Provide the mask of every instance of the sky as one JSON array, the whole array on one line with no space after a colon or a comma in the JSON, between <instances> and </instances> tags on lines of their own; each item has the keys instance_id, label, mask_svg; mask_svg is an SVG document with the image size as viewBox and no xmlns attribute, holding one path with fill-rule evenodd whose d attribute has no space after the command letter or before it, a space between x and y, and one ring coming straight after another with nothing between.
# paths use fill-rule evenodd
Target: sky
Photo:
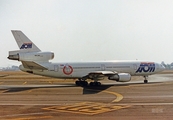
<instances>
[{"instance_id":1,"label":"sky","mask_svg":"<svg viewBox=\"0 0 173 120\"><path fill-rule=\"evenodd\" d=\"M114 60L145 60L152 61L169 63L173 62L173 0L0 0L0 42L1 40L0 49L0 67L3 67L15 65L19 65L20 62L7 59L8 51L18 50L19 49L10 30L20 30L43 51L52 51L55 53L55 57L52 62L99 61Z\"/></svg>"}]
</instances>

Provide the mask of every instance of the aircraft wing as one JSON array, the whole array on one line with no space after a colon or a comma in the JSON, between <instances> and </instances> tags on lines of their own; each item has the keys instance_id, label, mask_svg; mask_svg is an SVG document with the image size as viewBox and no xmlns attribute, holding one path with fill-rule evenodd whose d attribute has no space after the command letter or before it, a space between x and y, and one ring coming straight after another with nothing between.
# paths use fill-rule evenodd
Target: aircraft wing
<instances>
[{"instance_id":1,"label":"aircraft wing","mask_svg":"<svg viewBox=\"0 0 173 120\"><path fill-rule=\"evenodd\" d=\"M114 75L118 73L115 71L92 71L94 72L90 72L87 76L91 79L102 79L106 76Z\"/></svg>"},{"instance_id":2,"label":"aircraft wing","mask_svg":"<svg viewBox=\"0 0 173 120\"><path fill-rule=\"evenodd\" d=\"M25 69L26 68L32 69L43 70L47 70L47 68L43 66L38 63L31 61L22 61L22 63Z\"/></svg>"}]
</instances>

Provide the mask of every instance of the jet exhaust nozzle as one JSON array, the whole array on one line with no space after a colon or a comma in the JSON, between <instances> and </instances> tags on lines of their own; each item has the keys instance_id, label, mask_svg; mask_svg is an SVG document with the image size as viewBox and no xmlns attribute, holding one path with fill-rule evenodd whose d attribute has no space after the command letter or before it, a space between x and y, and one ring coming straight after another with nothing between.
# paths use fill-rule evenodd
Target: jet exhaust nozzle
<instances>
[{"instance_id":1,"label":"jet exhaust nozzle","mask_svg":"<svg viewBox=\"0 0 173 120\"><path fill-rule=\"evenodd\" d=\"M7 58L11 60L19 60L19 54L14 54L16 55L9 55Z\"/></svg>"}]
</instances>

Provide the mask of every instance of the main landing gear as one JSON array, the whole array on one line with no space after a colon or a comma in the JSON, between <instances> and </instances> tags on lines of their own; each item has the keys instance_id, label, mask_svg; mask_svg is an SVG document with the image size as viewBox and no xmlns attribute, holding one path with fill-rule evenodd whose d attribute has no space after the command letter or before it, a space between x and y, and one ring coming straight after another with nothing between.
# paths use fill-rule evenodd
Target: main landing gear
<instances>
[{"instance_id":1,"label":"main landing gear","mask_svg":"<svg viewBox=\"0 0 173 120\"><path fill-rule=\"evenodd\" d=\"M82 86L83 87L88 86L88 82L82 79L77 80L75 83L77 86ZM91 83L90 81L89 86L101 86L101 83L96 81L92 82Z\"/></svg>"},{"instance_id":2,"label":"main landing gear","mask_svg":"<svg viewBox=\"0 0 173 120\"><path fill-rule=\"evenodd\" d=\"M78 86L88 86L88 82L83 80L84 81L81 80L79 80L74 83Z\"/></svg>"},{"instance_id":3,"label":"main landing gear","mask_svg":"<svg viewBox=\"0 0 173 120\"><path fill-rule=\"evenodd\" d=\"M93 86L101 86L101 83L99 82L90 82L90 84L88 85Z\"/></svg>"},{"instance_id":4,"label":"main landing gear","mask_svg":"<svg viewBox=\"0 0 173 120\"><path fill-rule=\"evenodd\" d=\"M144 76L144 83L148 83L147 77L149 76Z\"/></svg>"}]
</instances>

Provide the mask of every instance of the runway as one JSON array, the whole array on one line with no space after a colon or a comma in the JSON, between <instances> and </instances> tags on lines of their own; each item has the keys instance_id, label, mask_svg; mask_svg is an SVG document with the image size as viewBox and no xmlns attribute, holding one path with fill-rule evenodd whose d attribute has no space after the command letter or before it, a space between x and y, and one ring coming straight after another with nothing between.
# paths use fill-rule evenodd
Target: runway
<instances>
[{"instance_id":1,"label":"runway","mask_svg":"<svg viewBox=\"0 0 173 120\"><path fill-rule=\"evenodd\" d=\"M53 78L49 78L32 75L28 74L18 73L12 73L2 73L0 80L0 119L5 120L36 120L41 119L45 120L64 119L62 120L71 119L79 120L83 119L86 120L99 119L103 120L107 119L111 120L120 119L158 119L162 119L171 120L173 116L173 74L160 74L149 76L149 84L143 84L143 77L134 77L131 82L124 83L120 83L112 81L105 80L100 82L103 83L101 87L79 87L74 85L74 80L58 80Z\"/></svg>"}]
</instances>

